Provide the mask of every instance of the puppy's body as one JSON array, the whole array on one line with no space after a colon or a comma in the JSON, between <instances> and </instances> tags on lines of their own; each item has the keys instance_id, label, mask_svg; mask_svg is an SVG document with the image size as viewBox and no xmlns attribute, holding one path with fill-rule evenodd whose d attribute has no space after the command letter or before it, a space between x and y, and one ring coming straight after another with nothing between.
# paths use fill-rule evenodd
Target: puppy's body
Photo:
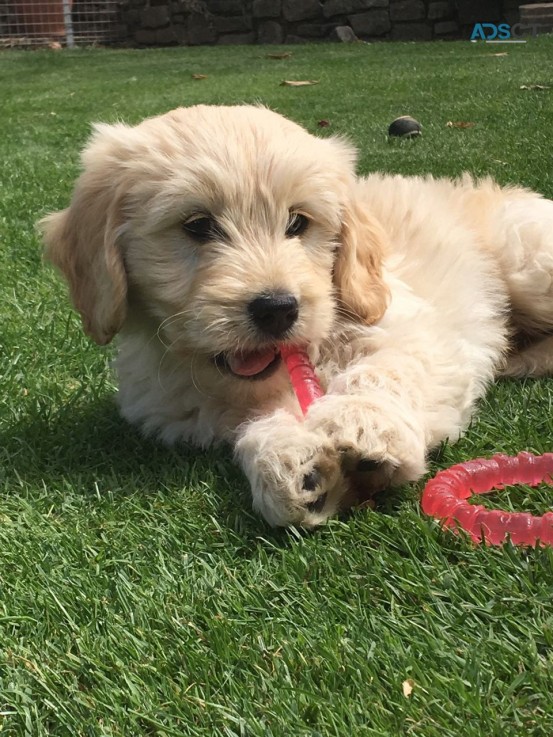
<instances>
[{"instance_id":1,"label":"puppy's body","mask_svg":"<svg viewBox=\"0 0 553 737\"><path fill-rule=\"evenodd\" d=\"M455 181L373 175L355 179L352 148L340 140L318 140L276 114L257 108L199 108L177 111L134 128L102 126L84 156L85 169L70 209L46 219L45 231L51 258L67 275L87 330L101 343L119 332L119 403L124 417L170 442L182 440L205 446L219 439L231 442L251 483L255 505L272 524L318 524L350 500L350 487L362 460L363 484L375 488L416 478L424 472L426 452L445 438L456 439L469 421L476 402L498 371L521 375L549 372L553 351L548 338L518 354L509 348L510 335L516 331L546 333L553 321L553 203L522 189L501 189L492 182ZM297 404L277 351L283 341L307 345L327 392L300 422ZM280 312L257 314L259 300ZM283 324L282 299L291 304ZM198 239L197 222L209 231Z\"/></svg>"}]
</instances>

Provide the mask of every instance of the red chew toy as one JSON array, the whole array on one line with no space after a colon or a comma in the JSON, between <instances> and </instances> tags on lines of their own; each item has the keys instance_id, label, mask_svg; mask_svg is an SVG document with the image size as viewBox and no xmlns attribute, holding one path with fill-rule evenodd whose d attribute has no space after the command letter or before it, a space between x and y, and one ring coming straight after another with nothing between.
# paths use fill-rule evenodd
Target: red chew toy
<instances>
[{"instance_id":1,"label":"red chew toy","mask_svg":"<svg viewBox=\"0 0 553 737\"><path fill-rule=\"evenodd\" d=\"M281 349L281 355L286 365L293 388L301 408L303 414L305 415L311 403L323 395L324 393L316 376L312 365L306 352L296 347L284 346Z\"/></svg>"},{"instance_id":2,"label":"red chew toy","mask_svg":"<svg viewBox=\"0 0 553 737\"><path fill-rule=\"evenodd\" d=\"M471 505L467 500L473 493L480 494L509 485L519 483L536 486L540 483L553 484L553 453L536 456L527 452L521 452L515 457L498 454L489 459L477 459L456 465L439 473L428 482L423 492L421 506L425 513L442 520L443 525L454 530L461 528L468 532L474 541L495 545L503 543L508 535L514 545L553 545L553 512L548 512L539 517L526 513L512 513L499 510L490 510L480 505Z\"/></svg>"},{"instance_id":3,"label":"red chew toy","mask_svg":"<svg viewBox=\"0 0 553 737\"><path fill-rule=\"evenodd\" d=\"M427 483L424 489L421 502L423 512L441 520L443 525L453 530L464 529L475 542L484 542L491 545L502 545L508 535L514 545L553 545L553 512L548 512L539 517L526 513L512 513L499 510L490 510L480 505L471 505L467 500L474 493L478 494L487 493L495 489L503 489L505 485L522 484L533 486L543 483L553 484L553 453L536 456L528 452L521 452L515 457L498 454L489 459L476 459L455 465L439 473ZM304 416L313 401L324 395L306 351L296 347L282 346L281 355L286 365L294 391Z\"/></svg>"}]
</instances>

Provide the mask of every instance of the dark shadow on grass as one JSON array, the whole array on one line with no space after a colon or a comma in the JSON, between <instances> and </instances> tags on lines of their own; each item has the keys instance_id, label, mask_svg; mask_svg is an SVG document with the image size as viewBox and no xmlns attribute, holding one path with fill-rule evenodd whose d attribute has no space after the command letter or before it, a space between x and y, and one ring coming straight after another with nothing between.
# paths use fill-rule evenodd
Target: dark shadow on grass
<instances>
[{"instance_id":1,"label":"dark shadow on grass","mask_svg":"<svg viewBox=\"0 0 553 737\"><path fill-rule=\"evenodd\" d=\"M190 483L200 485L204 483L212 485L215 492L210 512L223 526L239 535L245 543L244 554L249 555L263 537L276 549L290 545L290 534L283 530L270 528L252 509L249 485L241 471L233 461L231 448L223 445L204 450L184 444L168 447L154 438L145 437L119 416L113 397L92 398L80 397L63 408L46 404L31 412L19 421L0 430L0 481L5 488L17 494L23 483L41 493L44 486L51 490L54 498L60 488L88 496L91 504L95 503L95 482L105 481L117 490L118 497L130 495L148 498L162 490L166 493Z\"/></svg>"},{"instance_id":2,"label":"dark shadow on grass","mask_svg":"<svg viewBox=\"0 0 553 737\"><path fill-rule=\"evenodd\" d=\"M215 492L215 508L211 510L221 524L237 533L251 544L262 538L277 549L288 547L295 538L324 534L324 526L317 531L272 529L251 509L251 499L248 482L233 461L231 448L221 445L205 451L183 444L168 448L155 439L145 437L119 416L113 397L89 398L84 396L63 407L53 407L47 404L40 409L31 410L23 419L0 431L0 477L5 488L17 490L24 481L30 488L73 489L80 494L89 496L93 505L95 482L108 481L121 497L130 494L147 497L160 491L171 494L171 489L187 483L211 483ZM375 498L375 513L396 516L407 500L420 493L414 488L402 487L385 491ZM355 509L340 515L345 522L353 515L367 513Z\"/></svg>"},{"instance_id":3,"label":"dark shadow on grass","mask_svg":"<svg viewBox=\"0 0 553 737\"><path fill-rule=\"evenodd\" d=\"M223 445L206 451L184 444L168 448L154 438L145 437L120 417L112 397L89 400L82 399L62 408L43 407L41 411L36 410L19 421L0 430L0 478L7 482L12 477L18 486L20 480L33 485L41 485L44 480L50 485L75 480L80 488L93 488L93 482L106 477L116 479L122 487L137 490L144 488L144 494L151 493L152 481L159 480L160 485L169 477L182 474L183 482L190 477L200 478L208 472L215 482L232 476L233 484L239 488L233 503L245 504L247 500L247 483L233 463L231 450Z\"/></svg>"},{"instance_id":4,"label":"dark shadow on grass","mask_svg":"<svg viewBox=\"0 0 553 737\"><path fill-rule=\"evenodd\" d=\"M10 471L33 484L48 475L49 480L76 474L91 474L97 477L116 471L119 475L134 475L143 466L162 469L167 464L183 463L202 456L201 450L184 448L179 450L164 447L153 439L143 437L120 417L112 399L107 397L87 404L81 403L40 414L34 413L0 432L0 451L4 459L4 471Z\"/></svg>"}]
</instances>

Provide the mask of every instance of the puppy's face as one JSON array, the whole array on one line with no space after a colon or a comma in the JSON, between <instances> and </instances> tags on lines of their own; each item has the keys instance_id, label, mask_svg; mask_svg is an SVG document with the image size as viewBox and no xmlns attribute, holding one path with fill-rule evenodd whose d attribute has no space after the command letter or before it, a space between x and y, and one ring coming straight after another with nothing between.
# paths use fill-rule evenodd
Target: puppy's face
<instances>
[{"instance_id":1,"label":"puppy's face","mask_svg":"<svg viewBox=\"0 0 553 737\"><path fill-rule=\"evenodd\" d=\"M84 173L78 181L70 209L45 218L44 227L50 258L64 271L88 332L100 343L108 342L130 316L143 312L154 318L160 336L170 350L194 357L197 366L235 380L269 379L279 365L278 347L283 343L317 344L329 335L338 303L358 316L366 302L357 294L366 290L368 300L385 300L378 285L380 244L370 223L362 249L352 202L354 151L337 139L319 140L283 117L259 107L198 107L177 110L131 128L123 125L99 126L83 155ZM365 264L360 251L368 249Z\"/></svg>"},{"instance_id":2,"label":"puppy's face","mask_svg":"<svg viewBox=\"0 0 553 737\"><path fill-rule=\"evenodd\" d=\"M315 139L293 124L266 110L253 108L198 108L178 111L144 127L151 136L147 149L149 173L138 174L139 191L127 197L128 214L124 228L125 262L131 290L160 323L165 340L173 350L191 352L212 362L217 368L241 378L266 378L278 364L278 344L284 340L305 344L319 341L328 333L333 317L332 269L342 222L343 200L352 163L345 147ZM151 179L158 166L159 180Z\"/></svg>"}]
</instances>

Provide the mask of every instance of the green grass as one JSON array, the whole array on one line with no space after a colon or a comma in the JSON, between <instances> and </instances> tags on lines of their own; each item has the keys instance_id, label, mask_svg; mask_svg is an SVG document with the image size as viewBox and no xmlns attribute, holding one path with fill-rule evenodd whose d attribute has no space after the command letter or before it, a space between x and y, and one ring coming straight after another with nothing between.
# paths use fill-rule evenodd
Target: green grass
<instances>
[{"instance_id":1,"label":"green grass","mask_svg":"<svg viewBox=\"0 0 553 737\"><path fill-rule=\"evenodd\" d=\"M117 417L108 365L110 353L88 343L70 309L62 282L42 264L34 223L46 211L66 205L78 164L78 153L93 120L134 122L178 105L261 101L323 135L344 133L359 145L361 170L454 175L464 170L525 184L553 197L551 134L553 90L521 90L520 85L552 85L553 37L501 49L466 43L294 47L291 59L272 61L261 47L16 53L0 53L0 331L0 730L2 737L85 736L325 737L330 736L502 737L553 734L553 550L485 549L441 531L418 511L421 483L390 493L375 512L363 511L309 535L271 530L251 513L246 483L224 451L169 450L141 438ZM553 435L551 381L501 382L490 392L467 436L455 446L443 446L433 459L432 471L483 453L551 450ZM408 112L423 123L422 140L388 143L385 130L392 118ZM532 492L532 511L540 513L552 506L548 488ZM279 86L282 79L317 79L317 86L296 89ZM448 120L476 123L466 131L445 127ZM406 678L415 682L410 698L401 691ZM515 493L504 504L525 504ZM329 119L331 127L318 130L319 119ZM208 74L204 81L193 81L192 73Z\"/></svg>"}]
</instances>

